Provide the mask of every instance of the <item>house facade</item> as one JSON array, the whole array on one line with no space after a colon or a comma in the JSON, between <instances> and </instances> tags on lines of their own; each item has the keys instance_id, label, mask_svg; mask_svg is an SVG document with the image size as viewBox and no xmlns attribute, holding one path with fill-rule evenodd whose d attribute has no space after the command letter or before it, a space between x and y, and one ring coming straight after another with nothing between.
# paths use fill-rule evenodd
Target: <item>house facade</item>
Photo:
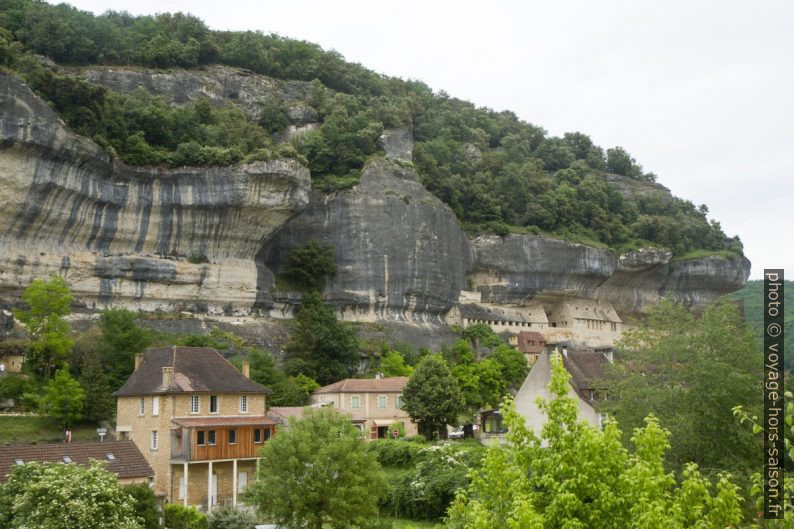
<instances>
[{"instance_id":1,"label":"house facade","mask_svg":"<svg viewBox=\"0 0 794 529\"><path fill-rule=\"evenodd\" d=\"M120 438L132 440L155 471L154 492L165 495L168 501L209 510L216 505L237 505L239 494L252 478L256 468L257 450L275 434L275 422L266 415L266 395L270 390L248 378L248 365L244 363L242 374L213 348L174 347L149 350L136 358L136 369L122 387L114 394L117 398L117 432Z\"/></svg>"},{"instance_id":2,"label":"house facade","mask_svg":"<svg viewBox=\"0 0 794 529\"><path fill-rule=\"evenodd\" d=\"M527 361L530 366L534 365L538 358L545 348L546 343L546 339L541 333L533 331L522 331L515 335L509 336L508 341L509 344L524 354Z\"/></svg>"},{"instance_id":3,"label":"house facade","mask_svg":"<svg viewBox=\"0 0 794 529\"><path fill-rule=\"evenodd\" d=\"M579 418L597 427L601 427L606 415L596 410L597 402L605 399L607 394L602 380L605 374L605 366L611 361L611 356L595 350L570 350L566 348L562 353L563 366L571 376L568 395L576 401ZM549 351L543 351L514 398L516 409L525 419L528 428L539 434L546 421L546 416L538 407L536 401L538 397L548 400L551 396L548 387L551 377L551 359Z\"/></svg>"},{"instance_id":4,"label":"house facade","mask_svg":"<svg viewBox=\"0 0 794 529\"><path fill-rule=\"evenodd\" d=\"M408 381L408 377L381 377L373 379L346 379L323 387L315 391L311 397L312 404L332 406L339 411L350 414L352 422L370 439L386 438L390 436L395 424L402 423L405 429L406 435L416 435L418 431L417 426L402 408L402 392Z\"/></svg>"},{"instance_id":5,"label":"house facade","mask_svg":"<svg viewBox=\"0 0 794 529\"><path fill-rule=\"evenodd\" d=\"M612 346L621 336L623 325L622 321L610 303L586 299L577 299L560 302L548 315L549 326L553 329L566 329L570 331L573 342L579 345L598 347L599 346ZM549 335L546 340L551 342L551 335Z\"/></svg>"}]
</instances>

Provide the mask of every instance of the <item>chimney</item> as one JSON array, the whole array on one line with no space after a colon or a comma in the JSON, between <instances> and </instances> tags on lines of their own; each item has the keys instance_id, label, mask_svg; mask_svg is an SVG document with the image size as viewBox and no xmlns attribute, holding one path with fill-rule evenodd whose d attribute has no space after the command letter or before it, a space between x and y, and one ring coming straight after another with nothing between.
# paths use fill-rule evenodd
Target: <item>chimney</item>
<instances>
[{"instance_id":1,"label":"chimney","mask_svg":"<svg viewBox=\"0 0 794 529\"><path fill-rule=\"evenodd\" d=\"M250 365L248 361L243 361L242 364L242 373L246 378L250 378Z\"/></svg>"},{"instance_id":2,"label":"chimney","mask_svg":"<svg viewBox=\"0 0 794 529\"><path fill-rule=\"evenodd\" d=\"M162 387L166 388L170 386L172 382L173 378L173 367L166 366L162 368Z\"/></svg>"},{"instance_id":3,"label":"chimney","mask_svg":"<svg viewBox=\"0 0 794 529\"><path fill-rule=\"evenodd\" d=\"M135 357L135 370L137 370L142 365L144 358L144 353L137 353Z\"/></svg>"}]
</instances>

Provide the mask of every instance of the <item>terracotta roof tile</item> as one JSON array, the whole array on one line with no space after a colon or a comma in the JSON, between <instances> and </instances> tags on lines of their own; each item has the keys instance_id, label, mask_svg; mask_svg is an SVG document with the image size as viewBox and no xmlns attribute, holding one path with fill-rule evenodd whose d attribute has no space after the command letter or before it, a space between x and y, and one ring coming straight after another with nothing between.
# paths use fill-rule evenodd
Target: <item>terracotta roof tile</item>
<instances>
[{"instance_id":1,"label":"terracotta roof tile","mask_svg":"<svg viewBox=\"0 0 794 529\"><path fill-rule=\"evenodd\" d=\"M37 444L35 445L27 444L0 446L0 483L5 482L8 475L14 470L17 458L24 463L35 462L55 462L64 463L63 456L68 456L73 463L87 465L92 459L105 462L108 470L118 475L119 478L140 478L154 476L154 472L133 442L129 440L122 441L88 442ZM108 454L112 454L113 459L109 460Z\"/></svg>"},{"instance_id":2,"label":"terracotta roof tile","mask_svg":"<svg viewBox=\"0 0 794 529\"><path fill-rule=\"evenodd\" d=\"M277 423L269 417L263 416L242 417L238 416L233 417L226 416L222 417L203 417L175 418L171 420L176 424L185 427L209 427L232 426L257 425L273 425Z\"/></svg>"},{"instance_id":3,"label":"terracotta roof tile","mask_svg":"<svg viewBox=\"0 0 794 529\"><path fill-rule=\"evenodd\" d=\"M140 368L134 371L122 387L113 396L200 392L235 393L270 393L269 389L247 378L214 349L208 348L174 346L165 348L147 350ZM173 367L173 375L171 384L164 387L162 371L164 367Z\"/></svg>"},{"instance_id":4,"label":"terracotta roof tile","mask_svg":"<svg viewBox=\"0 0 794 529\"><path fill-rule=\"evenodd\" d=\"M314 394L333 393L378 393L401 392L404 388L408 381L408 377L386 377L378 379L345 379L320 388L314 392Z\"/></svg>"}]
</instances>

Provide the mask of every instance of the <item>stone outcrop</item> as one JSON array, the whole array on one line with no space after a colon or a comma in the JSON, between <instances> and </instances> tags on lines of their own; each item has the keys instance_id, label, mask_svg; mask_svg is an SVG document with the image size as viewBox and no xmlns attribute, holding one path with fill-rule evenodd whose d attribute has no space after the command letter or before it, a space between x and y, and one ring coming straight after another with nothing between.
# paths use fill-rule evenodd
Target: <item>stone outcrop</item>
<instances>
[{"instance_id":1,"label":"stone outcrop","mask_svg":"<svg viewBox=\"0 0 794 529\"><path fill-rule=\"evenodd\" d=\"M230 167L164 169L148 167L130 167L114 161L94 143L69 131L52 110L17 79L0 73L0 195L4 207L0 213L0 290L17 294L34 278L58 272L66 277L78 299L89 306L117 301L144 309L249 310L255 301L256 269L253 259L265 239L280 225L308 202L309 171L294 160L277 160Z\"/></svg>"},{"instance_id":2,"label":"stone outcrop","mask_svg":"<svg viewBox=\"0 0 794 529\"><path fill-rule=\"evenodd\" d=\"M294 300L272 295L273 278L266 270L280 271L291 248L312 240L327 241L335 248L338 271L325 290L326 298L349 319L374 321L378 319L441 322L441 316L453 306L465 284L465 273L470 263L469 243L453 212L419 183L416 173L382 158L367 166L358 185L349 190L330 195L312 193L310 204L297 216L289 221L264 247L260 255L265 267L260 282L263 304L277 312L289 312Z\"/></svg>"}]
</instances>

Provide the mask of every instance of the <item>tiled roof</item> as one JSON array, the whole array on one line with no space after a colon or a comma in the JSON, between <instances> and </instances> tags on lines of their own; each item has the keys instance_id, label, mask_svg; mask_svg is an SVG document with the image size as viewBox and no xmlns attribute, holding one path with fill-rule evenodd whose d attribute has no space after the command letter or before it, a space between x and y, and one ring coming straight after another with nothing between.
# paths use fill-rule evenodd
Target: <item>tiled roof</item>
<instances>
[{"instance_id":1,"label":"tiled roof","mask_svg":"<svg viewBox=\"0 0 794 529\"><path fill-rule=\"evenodd\" d=\"M378 379L345 379L329 385L320 388L314 392L314 394L333 393L378 393L401 392L404 388L408 381L408 377L387 377Z\"/></svg>"},{"instance_id":2,"label":"tiled roof","mask_svg":"<svg viewBox=\"0 0 794 529\"><path fill-rule=\"evenodd\" d=\"M462 317L473 319L491 321L503 321L544 323L548 322L547 316L541 306L527 307L512 309L486 304L468 303L460 305L460 312Z\"/></svg>"},{"instance_id":3,"label":"tiled roof","mask_svg":"<svg viewBox=\"0 0 794 529\"><path fill-rule=\"evenodd\" d=\"M300 420L304 414L305 407L297 406L295 407L272 407L267 411L268 416L280 424L284 424L288 422L289 418L293 417Z\"/></svg>"},{"instance_id":4,"label":"tiled roof","mask_svg":"<svg viewBox=\"0 0 794 529\"><path fill-rule=\"evenodd\" d=\"M227 393L269 393L269 389L247 378L233 366L214 349L208 348L175 346L148 350L140 367L136 369L121 388L113 394L116 396L200 392ZM173 367L172 382L167 386L163 386L163 367Z\"/></svg>"},{"instance_id":5,"label":"tiled roof","mask_svg":"<svg viewBox=\"0 0 794 529\"><path fill-rule=\"evenodd\" d=\"M615 311L611 304L607 302L601 302L593 300L579 299L576 300L564 302L571 316L575 318L597 320L620 323L622 321Z\"/></svg>"},{"instance_id":6,"label":"tiled roof","mask_svg":"<svg viewBox=\"0 0 794 529\"><path fill-rule=\"evenodd\" d=\"M544 350L545 340L541 333L532 331L523 331L517 334L518 349L522 352L527 353L540 353Z\"/></svg>"},{"instance_id":7,"label":"tiled roof","mask_svg":"<svg viewBox=\"0 0 794 529\"><path fill-rule=\"evenodd\" d=\"M588 351L568 351L567 355L563 357L563 364L566 369L571 375L571 382L576 390L586 399L590 397L585 393L592 389L602 388L604 384L597 382L605 377L605 365L609 363L606 357L600 352Z\"/></svg>"},{"instance_id":8,"label":"tiled roof","mask_svg":"<svg viewBox=\"0 0 794 529\"><path fill-rule=\"evenodd\" d=\"M171 421L180 426L187 427L209 427L232 426L259 425L272 425L277 423L270 418L265 416L254 416L250 417L246 416L224 416L222 417L200 417L178 418L173 418Z\"/></svg>"},{"instance_id":9,"label":"tiled roof","mask_svg":"<svg viewBox=\"0 0 794 529\"><path fill-rule=\"evenodd\" d=\"M26 464L33 461L42 462L57 462L64 463L64 456L68 456L73 463L87 465L91 459L105 462L107 470L116 474L121 478L140 478L154 476L154 472L134 443L128 439L120 441L59 443L28 445L14 445L0 446L0 483L4 482L17 464L15 460L20 460ZM109 458L108 454L112 454L113 459Z\"/></svg>"}]
</instances>

